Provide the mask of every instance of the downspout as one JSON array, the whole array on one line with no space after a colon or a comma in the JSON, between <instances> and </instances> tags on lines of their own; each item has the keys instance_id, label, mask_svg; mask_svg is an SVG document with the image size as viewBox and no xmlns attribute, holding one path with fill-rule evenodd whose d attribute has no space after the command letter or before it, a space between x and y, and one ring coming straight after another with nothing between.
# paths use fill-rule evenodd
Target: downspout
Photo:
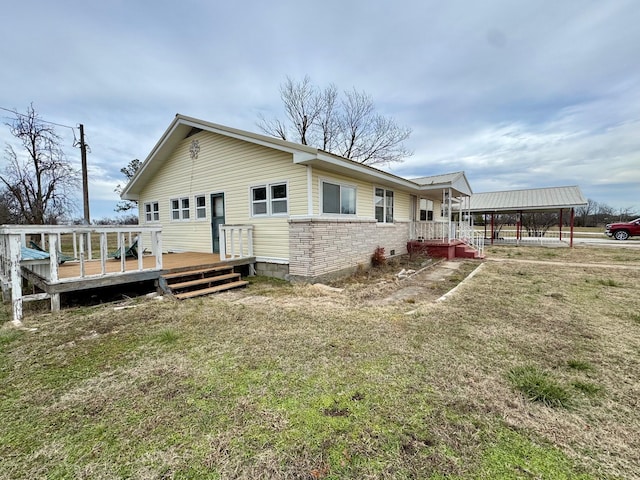
<instances>
[{"instance_id":1,"label":"downspout","mask_svg":"<svg viewBox=\"0 0 640 480\"><path fill-rule=\"evenodd\" d=\"M307 165L307 191L308 215L311 216L313 215L313 182L312 167L309 165Z\"/></svg>"}]
</instances>

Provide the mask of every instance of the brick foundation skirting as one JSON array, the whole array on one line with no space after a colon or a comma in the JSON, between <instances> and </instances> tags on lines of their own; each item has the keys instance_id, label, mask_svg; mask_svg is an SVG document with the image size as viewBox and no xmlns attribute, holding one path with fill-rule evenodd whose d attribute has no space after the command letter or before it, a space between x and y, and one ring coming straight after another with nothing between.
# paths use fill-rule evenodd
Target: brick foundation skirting
<instances>
[{"instance_id":1,"label":"brick foundation skirting","mask_svg":"<svg viewBox=\"0 0 640 480\"><path fill-rule=\"evenodd\" d=\"M383 247L387 256L398 255L407 253L407 241L409 237L410 222L396 222L392 224L382 224L373 219L306 217L289 220L289 249L290 253L289 274L292 279L307 279L311 281L344 272L348 273L359 266L368 267L374 250L378 247Z\"/></svg>"}]
</instances>

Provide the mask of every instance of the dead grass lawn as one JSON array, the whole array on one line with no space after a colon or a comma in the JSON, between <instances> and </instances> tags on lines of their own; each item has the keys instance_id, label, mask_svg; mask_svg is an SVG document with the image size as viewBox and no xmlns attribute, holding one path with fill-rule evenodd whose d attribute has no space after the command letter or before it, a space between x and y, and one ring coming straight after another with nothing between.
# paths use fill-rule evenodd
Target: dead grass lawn
<instances>
[{"instance_id":1,"label":"dead grass lawn","mask_svg":"<svg viewBox=\"0 0 640 480\"><path fill-rule=\"evenodd\" d=\"M70 310L57 315L35 315L25 320L37 332L18 332L5 326L0 333L0 477L7 478L478 478L636 478L640 467L640 388L637 380L640 363L640 271L556 265L488 262L447 301L434 303L435 293L385 304L375 301L393 290L393 283L346 283L341 293L260 280L244 291L177 303L146 300L117 313L111 306ZM570 408L552 408L526 400L508 381L509 370L527 364L542 370L572 393ZM522 248L499 255L545 259L546 253ZM588 263L615 261L610 253L591 253ZM582 258L569 251L551 259L576 262ZM634 262L619 252L621 263ZM447 290L457 282L444 280Z\"/></svg>"}]
</instances>

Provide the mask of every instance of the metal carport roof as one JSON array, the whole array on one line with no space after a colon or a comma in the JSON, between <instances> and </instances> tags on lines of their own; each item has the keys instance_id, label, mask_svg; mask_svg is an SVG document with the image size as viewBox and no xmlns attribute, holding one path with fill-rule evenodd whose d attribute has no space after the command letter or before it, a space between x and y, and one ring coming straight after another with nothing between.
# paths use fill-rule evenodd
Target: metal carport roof
<instances>
[{"instance_id":1,"label":"metal carport roof","mask_svg":"<svg viewBox=\"0 0 640 480\"><path fill-rule=\"evenodd\" d=\"M560 209L573 208L586 205L587 202L578 186L564 186L560 187L554 187L504 191L494 192L476 193L471 196L469 212L474 213L533 211L550 211Z\"/></svg>"}]
</instances>

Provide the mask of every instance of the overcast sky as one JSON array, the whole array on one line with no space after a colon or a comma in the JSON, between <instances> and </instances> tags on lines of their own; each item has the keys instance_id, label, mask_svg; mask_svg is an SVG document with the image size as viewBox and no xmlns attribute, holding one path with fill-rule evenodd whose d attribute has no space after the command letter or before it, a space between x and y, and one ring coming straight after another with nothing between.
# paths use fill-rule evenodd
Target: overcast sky
<instances>
[{"instance_id":1,"label":"overcast sky","mask_svg":"<svg viewBox=\"0 0 640 480\"><path fill-rule=\"evenodd\" d=\"M640 207L640 0L484 0L410 0L382 1L370 0L278 1L132 0L76 1L24 0L3 5L0 35L0 107L25 111L31 102L43 119L70 126L83 123L91 151L88 158L92 218L113 217L117 196L112 189L123 180L119 170L134 158L144 159L177 113L255 132L258 116L283 116L278 86L289 76L296 80L308 75L321 88L333 82L341 91L356 88L372 95L378 111L413 129L408 145L415 155L387 170L407 178L464 170L474 192L579 184L585 196L617 208ZM80 163L71 128L56 127L71 161ZM8 112L1 110L0 143L10 141Z\"/></svg>"}]
</instances>

